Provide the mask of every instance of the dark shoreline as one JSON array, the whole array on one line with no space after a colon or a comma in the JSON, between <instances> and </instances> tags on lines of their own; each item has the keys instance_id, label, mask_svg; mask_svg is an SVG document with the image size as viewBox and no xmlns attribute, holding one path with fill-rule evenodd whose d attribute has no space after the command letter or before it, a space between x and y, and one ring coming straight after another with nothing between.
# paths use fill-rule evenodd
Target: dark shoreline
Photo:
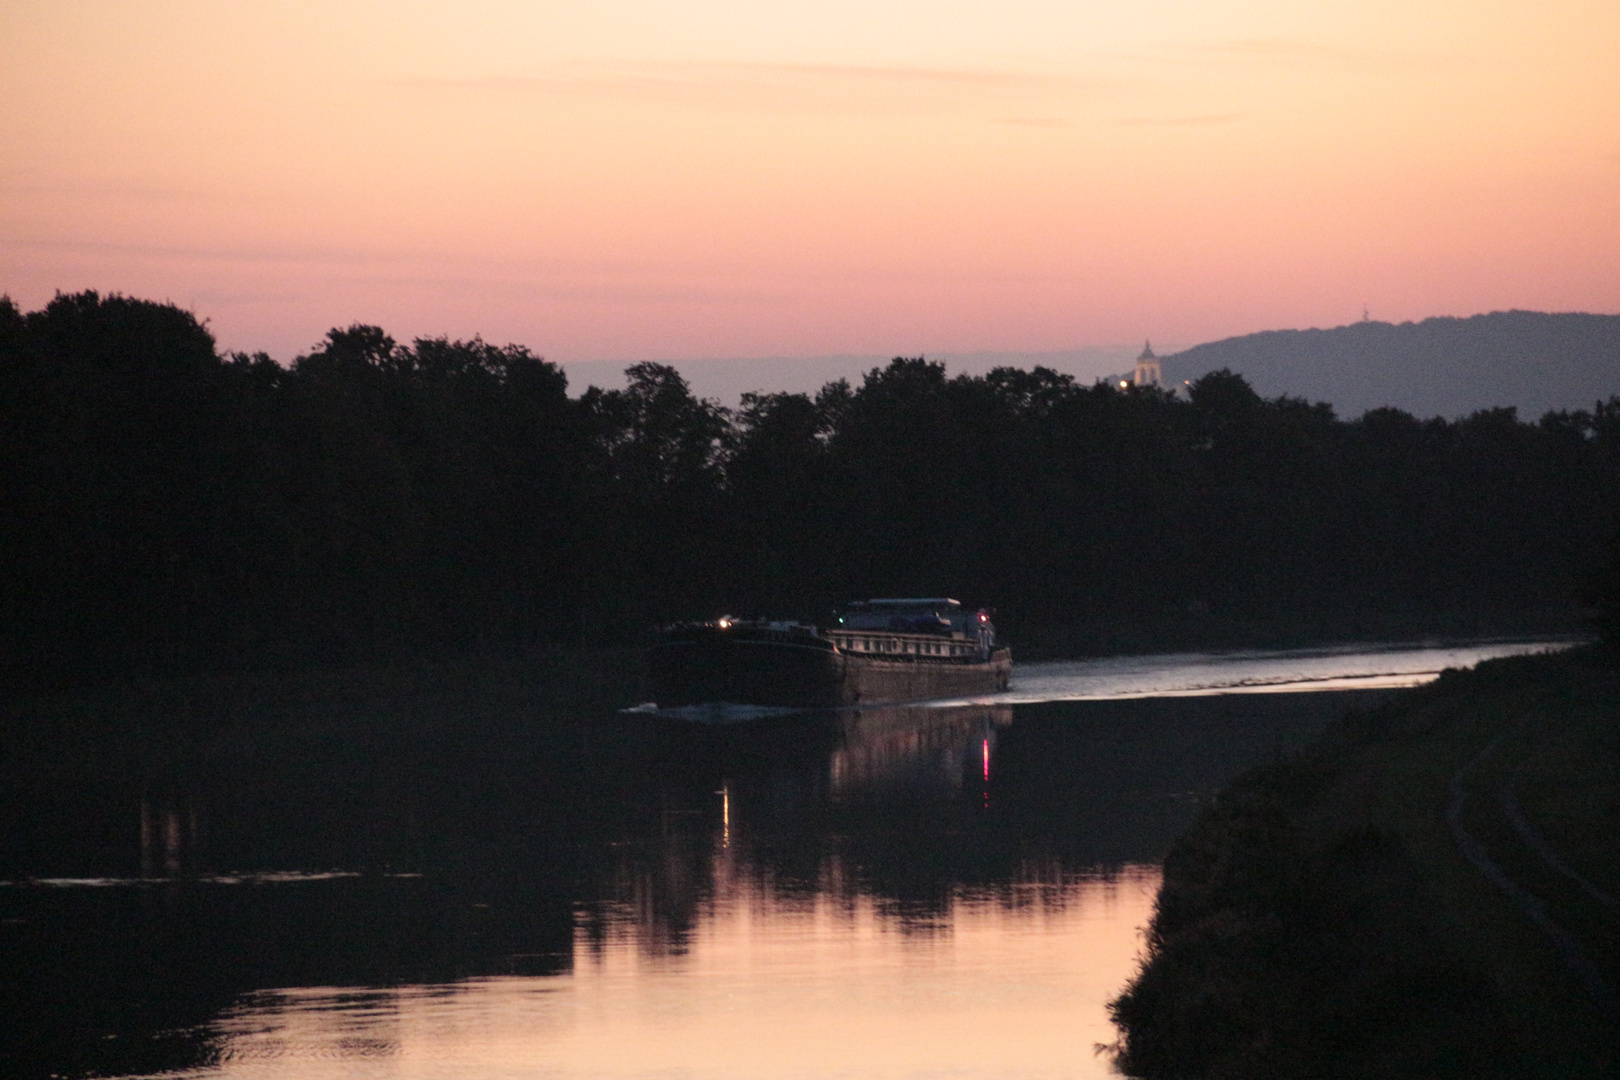
<instances>
[{"instance_id":1,"label":"dark shoreline","mask_svg":"<svg viewBox=\"0 0 1620 1080\"><path fill-rule=\"evenodd\" d=\"M1620 981L1620 935L1599 905L1554 871L1516 835L1500 808L1505 790L1522 796L1524 815L1564 863L1609 896L1620 894L1620 863L1611 840L1620 815L1620 668L1611 652L1588 646L1561 654L1495 660L1345 717L1299 756L1251 771L1217 796L1169 853L1144 968L1113 1006L1122 1034L1118 1060L1123 1072L1139 1077L1607 1077L1620 1061L1612 1022L1546 933L1461 853L1446 813L1575 941L1610 987Z\"/></svg>"}]
</instances>

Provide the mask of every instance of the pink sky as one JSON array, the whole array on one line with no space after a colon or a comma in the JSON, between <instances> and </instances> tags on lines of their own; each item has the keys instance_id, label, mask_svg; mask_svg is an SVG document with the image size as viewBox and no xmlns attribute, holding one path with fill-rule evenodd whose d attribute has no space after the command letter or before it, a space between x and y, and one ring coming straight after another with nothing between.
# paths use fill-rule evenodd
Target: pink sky
<instances>
[{"instance_id":1,"label":"pink sky","mask_svg":"<svg viewBox=\"0 0 1620 1080\"><path fill-rule=\"evenodd\" d=\"M1390 321L1503 309L1620 311L1620 5L1604 2L1275 3L1223 0L1079 4L1046 0L774 3L350 2L14 0L0 14L0 289L31 309L59 290L93 288L179 302L208 318L223 346L292 358L335 324L378 322L400 338L439 333L521 342L559 361L1064 349L1154 340L1191 343L1260 329L1344 324L1362 312Z\"/></svg>"}]
</instances>

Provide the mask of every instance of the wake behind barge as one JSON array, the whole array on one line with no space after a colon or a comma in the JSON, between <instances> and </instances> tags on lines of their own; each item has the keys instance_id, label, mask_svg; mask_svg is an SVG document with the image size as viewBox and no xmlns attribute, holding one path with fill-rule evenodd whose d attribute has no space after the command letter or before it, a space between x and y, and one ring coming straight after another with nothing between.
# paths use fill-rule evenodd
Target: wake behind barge
<instances>
[{"instance_id":1,"label":"wake behind barge","mask_svg":"<svg viewBox=\"0 0 1620 1080\"><path fill-rule=\"evenodd\" d=\"M833 627L823 629L805 623L731 620L679 624L663 629L648 658L654 693L659 707L720 703L803 708L839 707L989 694L1007 689L1011 666L1010 649L996 646L988 612L965 612L958 601L945 598L879 599L849 604Z\"/></svg>"}]
</instances>

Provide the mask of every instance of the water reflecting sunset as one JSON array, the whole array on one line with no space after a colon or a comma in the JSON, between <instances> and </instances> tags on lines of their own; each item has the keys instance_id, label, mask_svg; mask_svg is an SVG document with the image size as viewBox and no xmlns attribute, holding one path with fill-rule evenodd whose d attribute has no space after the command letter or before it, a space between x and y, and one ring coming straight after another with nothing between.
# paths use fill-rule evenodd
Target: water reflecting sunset
<instances>
[{"instance_id":1,"label":"water reflecting sunset","mask_svg":"<svg viewBox=\"0 0 1620 1080\"><path fill-rule=\"evenodd\" d=\"M0 893L0 1044L7 1076L248 1078L719 1078L1078 1077L1108 1075L1115 1033L1105 1007L1134 973L1167 851L1207 798L1245 769L1288 753L1349 710L1373 707L1393 691L1367 688L1337 693L1232 692L1392 673L1408 680L1463 655L1325 649L1308 653L1029 664L1012 690L1045 700L968 702L773 716L728 725L640 712L537 715L522 703L436 720L432 740L400 728L397 714L313 716L307 737L265 762L177 765L134 786L69 787L22 818Z\"/></svg>"},{"instance_id":2,"label":"water reflecting sunset","mask_svg":"<svg viewBox=\"0 0 1620 1080\"><path fill-rule=\"evenodd\" d=\"M378 990L319 988L253 994L212 1027L215 1061L186 1075L340 1077L738 1077L1107 1076L1109 1059L1094 1048L1115 1038L1104 1005L1130 975L1159 880L1157 867L1132 865L1110 873L1076 874L1030 869L1028 877L997 888L958 890L938 912L917 911L847 888L844 868L830 864L814 890L778 890L747 862L721 856L692 930L677 948L659 931L644 896L605 904L577 927L570 974L485 978L447 985Z\"/></svg>"}]
</instances>

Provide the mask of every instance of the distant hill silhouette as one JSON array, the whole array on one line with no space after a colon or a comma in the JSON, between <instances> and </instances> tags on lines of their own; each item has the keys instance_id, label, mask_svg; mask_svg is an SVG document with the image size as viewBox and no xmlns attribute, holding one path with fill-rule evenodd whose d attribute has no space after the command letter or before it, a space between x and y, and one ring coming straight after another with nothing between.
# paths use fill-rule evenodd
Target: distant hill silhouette
<instances>
[{"instance_id":1,"label":"distant hill silhouette","mask_svg":"<svg viewBox=\"0 0 1620 1080\"><path fill-rule=\"evenodd\" d=\"M1527 420L1551 410L1585 408L1620 392L1620 315L1562 314L1510 311L1463 318L1439 317L1416 323L1363 322L1329 329L1269 331L1200 345L1163 359L1164 377L1176 384L1225 367L1241 375L1264 397L1286 395L1331 403L1341 417L1354 417L1371 408L1393 406L1417 415L1454 417L1497 406L1516 406Z\"/></svg>"}]
</instances>

